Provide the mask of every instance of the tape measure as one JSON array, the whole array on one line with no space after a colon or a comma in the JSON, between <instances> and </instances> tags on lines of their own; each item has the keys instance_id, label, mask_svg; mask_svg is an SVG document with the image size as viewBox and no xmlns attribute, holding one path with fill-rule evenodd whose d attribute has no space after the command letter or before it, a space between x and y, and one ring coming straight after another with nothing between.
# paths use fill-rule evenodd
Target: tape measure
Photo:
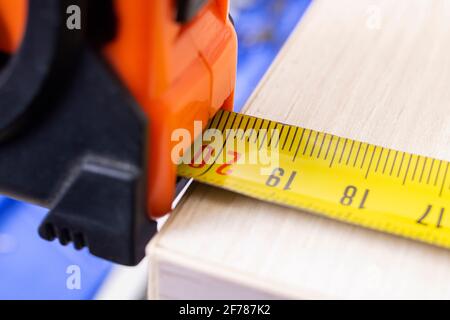
<instances>
[{"instance_id":1,"label":"tape measure","mask_svg":"<svg viewBox=\"0 0 450 320\"><path fill-rule=\"evenodd\" d=\"M221 111L210 121L209 128L216 131L215 142L219 141L217 134L221 134L222 140L214 145L203 133L202 141L195 143L188 154L191 160L178 166L178 175L258 199L287 206L305 210L335 219L444 247L450 248L450 193L449 162L389 149L320 132L226 111ZM247 160L257 153L279 158L273 164Z\"/></svg>"}]
</instances>

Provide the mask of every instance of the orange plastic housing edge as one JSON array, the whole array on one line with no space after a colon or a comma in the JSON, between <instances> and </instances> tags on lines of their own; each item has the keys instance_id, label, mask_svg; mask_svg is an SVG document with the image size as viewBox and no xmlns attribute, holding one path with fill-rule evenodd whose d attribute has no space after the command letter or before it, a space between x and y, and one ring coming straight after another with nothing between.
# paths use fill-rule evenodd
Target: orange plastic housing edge
<instances>
[{"instance_id":1,"label":"orange plastic housing edge","mask_svg":"<svg viewBox=\"0 0 450 320\"><path fill-rule=\"evenodd\" d=\"M200 11L193 20L186 24L177 23L175 17L175 0L113 0L118 24L118 33L114 40L103 49L103 54L136 99L149 119L148 146L148 211L150 216L159 217L170 211L175 192L176 174L176 167L171 158L171 151L174 144L171 140L172 133L175 129L182 128L188 129L193 137L194 120L202 121L205 127L207 121L222 107L230 111L233 106L237 58L237 39L234 28L229 19L229 0L210 0ZM28 0L0 0L0 50L13 53L20 44L26 23Z\"/></svg>"},{"instance_id":2,"label":"orange plastic housing edge","mask_svg":"<svg viewBox=\"0 0 450 320\"><path fill-rule=\"evenodd\" d=\"M229 19L229 0L210 0L194 19L186 25L180 25L174 20L175 12L174 1L124 0L114 0L119 24L119 32L114 42L104 49L104 53L140 104L150 120L149 142L148 205L150 216L159 217L170 211L175 191L176 167L171 158L171 151L174 144L171 140L171 133L178 128L189 129L193 137L193 126L195 120L203 121L203 125L222 107L230 111L233 105L237 58L237 39L234 28Z\"/></svg>"},{"instance_id":3,"label":"orange plastic housing edge","mask_svg":"<svg viewBox=\"0 0 450 320\"><path fill-rule=\"evenodd\" d=\"M15 52L19 47L25 27L25 23L27 12L27 0L0 0L0 51L8 53Z\"/></svg>"}]
</instances>

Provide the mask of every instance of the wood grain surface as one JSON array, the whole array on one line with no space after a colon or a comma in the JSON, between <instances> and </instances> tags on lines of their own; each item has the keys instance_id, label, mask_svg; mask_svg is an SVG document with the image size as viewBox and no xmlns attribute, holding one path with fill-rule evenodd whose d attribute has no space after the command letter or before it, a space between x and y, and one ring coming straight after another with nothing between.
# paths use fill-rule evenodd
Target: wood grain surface
<instances>
[{"instance_id":1,"label":"wood grain surface","mask_svg":"<svg viewBox=\"0 0 450 320\"><path fill-rule=\"evenodd\" d=\"M245 113L422 155L450 161L450 0L315 0L263 80L246 105ZM314 298L450 298L450 251L389 235L334 221L311 214L251 199L207 186L196 184L148 248L150 259L150 298L262 298L267 297Z\"/></svg>"}]
</instances>

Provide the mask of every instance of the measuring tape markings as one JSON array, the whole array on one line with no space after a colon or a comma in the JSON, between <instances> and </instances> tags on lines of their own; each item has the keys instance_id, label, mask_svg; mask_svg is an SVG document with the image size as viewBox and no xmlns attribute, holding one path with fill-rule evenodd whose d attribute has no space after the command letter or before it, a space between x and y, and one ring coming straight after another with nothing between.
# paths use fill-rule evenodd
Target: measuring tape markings
<instances>
[{"instance_id":1,"label":"measuring tape markings","mask_svg":"<svg viewBox=\"0 0 450 320\"><path fill-rule=\"evenodd\" d=\"M291 207L308 210L328 217L382 231L450 248L450 214L445 214L450 208L449 162L411 154L324 133L240 114L225 111L221 111L211 120L209 128L219 129L225 135L226 129L244 129L242 136L225 136L222 148L214 156L214 162L208 165L194 167L184 163L178 167L179 175L255 198ZM234 140L233 145L245 138L249 144L256 145L257 149L273 147L279 151L280 161L278 166L274 167L271 175L260 175L261 164L235 163L226 164L229 174L218 173L218 168L224 166L223 162L218 165L217 160L228 152L229 141ZM271 127L279 130L278 140L273 141ZM258 136L262 129L266 129L264 135Z\"/></svg>"}]
</instances>

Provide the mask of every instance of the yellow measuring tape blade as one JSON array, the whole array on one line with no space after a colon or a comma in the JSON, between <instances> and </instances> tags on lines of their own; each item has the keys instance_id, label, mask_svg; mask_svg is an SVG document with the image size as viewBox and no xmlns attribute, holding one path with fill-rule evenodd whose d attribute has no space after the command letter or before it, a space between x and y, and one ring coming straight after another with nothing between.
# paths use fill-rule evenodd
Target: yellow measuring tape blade
<instances>
[{"instance_id":1,"label":"yellow measuring tape blade","mask_svg":"<svg viewBox=\"0 0 450 320\"><path fill-rule=\"evenodd\" d=\"M445 247L450 248L450 162L410 154L294 126L287 125L231 112L221 111L211 120L209 128L218 129L224 140L219 147L211 148L212 142L205 139L189 152L193 159L201 154L205 162L197 161L179 165L178 170L179 175L255 198L270 202L306 210L339 220ZM252 162L247 159L257 153L278 154L278 163L268 163ZM240 149L235 146L244 143L245 147ZM230 131L226 129L242 129L237 131Z\"/></svg>"}]
</instances>

